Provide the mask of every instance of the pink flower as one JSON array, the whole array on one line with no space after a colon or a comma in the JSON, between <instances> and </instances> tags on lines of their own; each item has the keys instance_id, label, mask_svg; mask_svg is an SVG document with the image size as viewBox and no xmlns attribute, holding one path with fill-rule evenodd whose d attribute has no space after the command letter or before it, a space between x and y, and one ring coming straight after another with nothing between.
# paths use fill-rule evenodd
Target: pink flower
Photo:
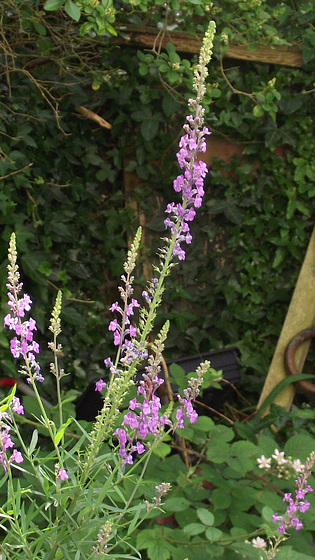
<instances>
[{"instance_id":1,"label":"pink flower","mask_svg":"<svg viewBox=\"0 0 315 560\"><path fill-rule=\"evenodd\" d=\"M65 469L61 468L60 468L58 474L59 481L60 480L64 481L68 479L69 477Z\"/></svg>"},{"instance_id":2,"label":"pink flower","mask_svg":"<svg viewBox=\"0 0 315 560\"><path fill-rule=\"evenodd\" d=\"M96 382L95 387L95 391L103 392L102 391L105 386L106 388L106 383L101 379L100 380Z\"/></svg>"}]
</instances>

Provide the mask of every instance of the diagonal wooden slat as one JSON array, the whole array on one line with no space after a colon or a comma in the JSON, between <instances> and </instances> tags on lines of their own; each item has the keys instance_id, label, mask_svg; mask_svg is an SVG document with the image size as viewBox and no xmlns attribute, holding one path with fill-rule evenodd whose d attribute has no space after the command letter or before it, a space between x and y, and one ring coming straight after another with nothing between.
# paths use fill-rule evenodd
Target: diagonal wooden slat
<instances>
[{"instance_id":1,"label":"diagonal wooden slat","mask_svg":"<svg viewBox=\"0 0 315 560\"><path fill-rule=\"evenodd\" d=\"M284 363L284 356L287 346L293 337L299 332L309 327L314 324L315 316L315 228L314 228L305 257L290 304L283 326L263 389L259 400L258 409L274 388L287 376ZM274 403L279 405L289 410L292 404L294 393L294 386L291 384L276 397ZM295 357L295 362L299 373L301 373L306 359L309 347L310 341L300 346L296 352Z\"/></svg>"}]
</instances>

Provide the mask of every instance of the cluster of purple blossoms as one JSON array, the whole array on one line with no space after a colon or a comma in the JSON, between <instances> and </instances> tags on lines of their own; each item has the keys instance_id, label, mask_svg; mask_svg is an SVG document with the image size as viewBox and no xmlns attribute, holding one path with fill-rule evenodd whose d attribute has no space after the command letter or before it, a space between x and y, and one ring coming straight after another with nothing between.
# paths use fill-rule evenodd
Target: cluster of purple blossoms
<instances>
[{"instance_id":1,"label":"cluster of purple blossoms","mask_svg":"<svg viewBox=\"0 0 315 560\"><path fill-rule=\"evenodd\" d=\"M133 297L129 303L126 302L125 308L124 310L119 306L118 302L113 303L109 310L112 312L118 312L122 316L123 320L123 326L120 326L119 322L115 319L111 321L108 328L114 333L114 345L118 346L121 345L125 337L129 335L131 339L137 337L137 329L132 325L130 321L130 317L134 315L134 308L140 307L139 302L135 299ZM123 299L127 298L127 294L122 287L118 287L121 292Z\"/></svg>"},{"instance_id":2,"label":"cluster of purple blossoms","mask_svg":"<svg viewBox=\"0 0 315 560\"><path fill-rule=\"evenodd\" d=\"M113 332L114 344L118 348L117 361L115 365L109 357L104 360L105 366L109 369L112 376L121 376L121 371L117 366L118 359L122 366L128 366L136 359L142 359L147 356L145 349L145 344L141 344L136 341L137 335L137 328L132 324L131 319L135 314L135 309L139 308L140 304L133 296L134 289L133 286L134 277L132 275L136 262L138 248L141 240L141 231L139 228L134 241L128 253L127 259L124 265L125 274L120 277L124 285L118 287L123 304L121 306L116 300L109 309L113 313L118 313L120 316L120 322L115 317L110 323L108 329ZM104 384L99 380L96 386L96 390L102 390Z\"/></svg>"},{"instance_id":3,"label":"cluster of purple blossoms","mask_svg":"<svg viewBox=\"0 0 315 560\"><path fill-rule=\"evenodd\" d=\"M184 390L184 397L178 396L180 404L176 412L176 423L172 422L167 415L158 416L161 408L161 399L155 394L159 386L165 381L156 374L160 369L159 362L161 355L158 349L156 359L151 355L147 366L138 387L137 394L143 398L141 403L136 397L129 402L129 410L124 417L123 424L135 432L135 436L130 437L126 429L122 428L117 429L115 433L119 439L120 447L120 455L123 460L123 465L127 463L132 464L133 460L132 454L135 452L142 454L145 450L143 444L138 441L134 445L133 440L139 438L143 441L148 434L159 435L168 424L174 431L178 428L184 428L184 419L189 418L190 423L194 423L199 416L193 407L192 402L198 395L200 386L203 380L202 375L210 366L209 362L206 362L197 369L198 378L191 378L188 382L188 388Z\"/></svg>"},{"instance_id":4,"label":"cluster of purple blossoms","mask_svg":"<svg viewBox=\"0 0 315 560\"><path fill-rule=\"evenodd\" d=\"M144 440L148 434L158 435L166 424L172 425L167 416L159 416L159 411L161 407L161 402L159 397L155 393L158 387L165 381L157 376L154 377L144 374L137 391L138 396L143 396L143 402L140 402L135 398L129 401L129 410L124 417L123 425L128 426L136 433L132 439L125 428L118 428L114 434L117 435L120 445L120 456L123 460L123 465L127 463L132 464L133 460L132 454L135 452L142 454L145 450L144 445L140 442L133 443L134 439L140 438Z\"/></svg>"},{"instance_id":5,"label":"cluster of purple blossoms","mask_svg":"<svg viewBox=\"0 0 315 560\"><path fill-rule=\"evenodd\" d=\"M184 428L184 419L189 417L190 423L195 423L198 417L197 413L194 409L192 403L197 397L200 391L200 387L203 381L203 377L202 376L206 370L210 368L210 362L206 361L199 366L196 373L198 377L193 377L188 380L188 388L184 390L184 398L179 395L178 399L181 404L181 406L177 409L176 414L177 423L176 427L180 428Z\"/></svg>"},{"instance_id":6,"label":"cluster of purple blossoms","mask_svg":"<svg viewBox=\"0 0 315 560\"><path fill-rule=\"evenodd\" d=\"M189 223L194 220L196 213L195 209L201 206L204 193L204 179L208 171L206 164L202 161L196 161L198 153L206 151L206 143L204 137L210 133L207 127L202 127L204 110L200 105L198 108L198 116L194 117L190 115L186 117L189 124L184 125L185 134L181 138L179 144L180 149L177 154L177 157L180 168L184 170L183 173L177 176L173 183L174 191L181 192L182 198L182 203L169 203L166 209L166 213L171 214L171 217L167 217L164 222L165 226L170 229L172 234L176 231L176 239L173 251L173 256L177 256L179 260L185 260L185 252L180 245L183 241L190 245L192 238Z\"/></svg>"},{"instance_id":7,"label":"cluster of purple blossoms","mask_svg":"<svg viewBox=\"0 0 315 560\"><path fill-rule=\"evenodd\" d=\"M114 302L109 309L112 313L117 312L121 317L121 322L114 318L110 323L108 329L113 332L114 341L114 345L120 347L120 363L125 366L130 364L136 359L142 360L147 358L148 354L144 344L140 344L136 339L137 335L137 329L131 322L131 317L133 317L136 309L140 307L140 303L136 299L132 297L133 292L133 288L132 284L134 279L130 274L133 264L127 261L126 266L127 277L123 275L122 279L125 285L125 289L121 286L118 288L124 305L120 306L118 302ZM121 373L116 365L115 366L109 357L104 360L105 366L109 369L111 374L120 376ZM106 384L101 378L96 384L95 391L102 391ZM131 260L129 254L129 261Z\"/></svg>"},{"instance_id":8,"label":"cluster of purple blossoms","mask_svg":"<svg viewBox=\"0 0 315 560\"><path fill-rule=\"evenodd\" d=\"M295 499L293 499L291 493L286 493L284 496L283 501L288 502L287 510L284 516L281 516L275 513L272 518L274 523L281 522L278 528L279 534L284 534L289 527L295 527L296 530L299 530L304 526L296 514L299 513L305 513L310 507L310 502L305 499L306 494L313 491L313 489L307 482L308 477L311 475L312 468L315 462L315 452L313 452L308 460L306 461L303 472L296 481L296 487L297 487Z\"/></svg>"},{"instance_id":9,"label":"cluster of purple blossoms","mask_svg":"<svg viewBox=\"0 0 315 560\"><path fill-rule=\"evenodd\" d=\"M10 415L3 411L0 415L0 462L3 466L6 472L11 465L14 466L14 463L19 463L23 462L23 456L18 450L14 448L14 443L11 438L10 433L11 429L10 422L12 421ZM12 402L11 408L14 413L19 414L24 414L24 410L18 398L14 396ZM11 454L12 455L8 456L8 450L11 450Z\"/></svg>"},{"instance_id":10,"label":"cluster of purple blossoms","mask_svg":"<svg viewBox=\"0 0 315 560\"><path fill-rule=\"evenodd\" d=\"M193 409L192 401L188 399L182 398L179 394L178 399L181 404L181 406L177 409L176 413L177 427L180 428L184 428L184 421L185 417L190 419L190 423L195 423L198 417L198 415L194 408Z\"/></svg>"},{"instance_id":11,"label":"cluster of purple blossoms","mask_svg":"<svg viewBox=\"0 0 315 560\"><path fill-rule=\"evenodd\" d=\"M20 293L23 285L19 280L20 276L16 262L17 256L15 242L15 236L13 233L10 240L8 274L8 281L7 286L8 290L8 304L11 310L11 314L7 314L4 319L4 325L15 332L16 336L10 341L10 346L11 352L14 358L22 357L28 367L26 372L25 367L23 372L29 374L32 370L32 381L43 381L44 379L40 372L40 367L36 360L35 354L39 354L39 344L33 339L34 333L37 329L35 320L30 317L29 320L22 321L26 312L30 311L32 303L31 298L26 294L19 298ZM30 376L26 381L31 382Z\"/></svg>"}]
</instances>

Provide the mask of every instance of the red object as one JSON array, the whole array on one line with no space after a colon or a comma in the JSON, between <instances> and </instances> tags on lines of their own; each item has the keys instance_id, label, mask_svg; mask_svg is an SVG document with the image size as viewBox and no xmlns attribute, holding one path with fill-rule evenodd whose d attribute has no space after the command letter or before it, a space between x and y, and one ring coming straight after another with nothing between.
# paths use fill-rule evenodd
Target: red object
<instances>
[{"instance_id":1,"label":"red object","mask_svg":"<svg viewBox=\"0 0 315 560\"><path fill-rule=\"evenodd\" d=\"M3 387L11 386L11 387L15 385L16 383L18 386L19 382L15 379L11 378L7 377L9 378L4 378L0 379L0 386Z\"/></svg>"}]
</instances>

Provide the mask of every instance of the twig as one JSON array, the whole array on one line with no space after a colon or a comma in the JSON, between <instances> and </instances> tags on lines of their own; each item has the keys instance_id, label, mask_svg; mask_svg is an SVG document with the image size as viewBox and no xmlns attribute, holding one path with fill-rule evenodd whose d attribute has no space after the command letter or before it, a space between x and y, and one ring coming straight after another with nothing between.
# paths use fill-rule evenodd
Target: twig
<instances>
[{"instance_id":1,"label":"twig","mask_svg":"<svg viewBox=\"0 0 315 560\"><path fill-rule=\"evenodd\" d=\"M109 129L113 128L112 127L112 125L107 121L94 112L87 108L83 106L79 106L77 109L78 112L87 118L93 120L99 124L100 126Z\"/></svg>"},{"instance_id":2,"label":"twig","mask_svg":"<svg viewBox=\"0 0 315 560\"><path fill-rule=\"evenodd\" d=\"M32 166L33 165L32 161L31 163L18 170L11 172L8 174L4 176L1 176L0 179L1 180L5 179L11 176L19 173Z\"/></svg>"}]
</instances>

